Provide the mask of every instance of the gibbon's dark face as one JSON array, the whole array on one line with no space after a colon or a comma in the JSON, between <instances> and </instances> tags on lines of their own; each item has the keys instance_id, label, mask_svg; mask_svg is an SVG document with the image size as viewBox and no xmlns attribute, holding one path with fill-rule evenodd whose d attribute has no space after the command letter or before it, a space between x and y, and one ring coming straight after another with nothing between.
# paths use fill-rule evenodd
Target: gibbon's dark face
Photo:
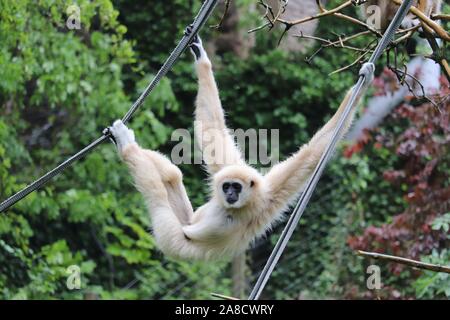
<instances>
[{"instance_id":1,"label":"gibbon's dark face","mask_svg":"<svg viewBox=\"0 0 450 320\"><path fill-rule=\"evenodd\" d=\"M226 202L230 204L231 205L235 203L239 200L239 196L242 191L242 185L238 182L229 182L227 181L222 184L222 191L223 191Z\"/></svg>"},{"instance_id":2,"label":"gibbon's dark face","mask_svg":"<svg viewBox=\"0 0 450 320\"><path fill-rule=\"evenodd\" d=\"M263 179L256 170L248 166L236 165L231 165L222 169L213 176L213 191L215 199L218 200L219 204L226 209L230 209L232 213L237 209L241 209L248 205L250 205L254 202L255 194L259 196L260 188L258 188L259 183Z\"/></svg>"}]
</instances>

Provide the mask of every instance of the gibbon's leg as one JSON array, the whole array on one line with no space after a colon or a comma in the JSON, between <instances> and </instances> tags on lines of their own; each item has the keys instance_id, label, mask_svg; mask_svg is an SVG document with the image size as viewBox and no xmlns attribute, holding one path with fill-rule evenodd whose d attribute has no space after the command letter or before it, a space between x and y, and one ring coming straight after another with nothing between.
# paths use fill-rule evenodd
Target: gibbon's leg
<instances>
[{"instance_id":1,"label":"gibbon's leg","mask_svg":"<svg viewBox=\"0 0 450 320\"><path fill-rule=\"evenodd\" d=\"M404 18L400 26L404 29L408 29L416 26L420 24L420 20L414 15L412 13L408 13ZM413 3L413 6L416 5L418 9L424 13L426 16L427 14L426 10L427 8L427 3L430 1L435 1L433 0L418 0L417 3ZM396 6L394 7L397 9L400 7ZM394 3L390 4L393 5L393 4Z\"/></svg>"},{"instance_id":2,"label":"gibbon's leg","mask_svg":"<svg viewBox=\"0 0 450 320\"><path fill-rule=\"evenodd\" d=\"M302 189L305 183L312 173L331 139L334 130L338 123L339 119L343 112L353 90L353 87L347 94L333 117L327 122L325 126L314 135L310 142L302 146L297 153L284 161L279 163L272 168L265 176L270 192L270 197L271 207L267 210L275 214L288 206L296 197ZM365 87L372 81L373 77L374 65L366 62L360 70L360 74L364 74L366 78ZM353 118L356 106L345 124L343 134L345 134L350 126ZM360 95L356 99L358 102Z\"/></svg>"},{"instance_id":3,"label":"gibbon's leg","mask_svg":"<svg viewBox=\"0 0 450 320\"><path fill-rule=\"evenodd\" d=\"M152 161L159 173L168 195L168 199L174 213L176 214L182 225L188 225L192 223L193 209L189 199L184 185L182 181L182 174L179 168L172 163L168 158L156 151L148 150L143 150L147 157Z\"/></svg>"},{"instance_id":4,"label":"gibbon's leg","mask_svg":"<svg viewBox=\"0 0 450 320\"><path fill-rule=\"evenodd\" d=\"M419 10L426 16L430 18L433 14L439 14L441 13L442 1L440 0L418 0L417 6L416 6L418 10ZM414 15L410 13L405 18L402 23L402 27L405 28L410 28L418 25L421 24L421 20ZM435 21L439 24L440 20ZM414 2L413 5L415 5Z\"/></svg>"},{"instance_id":5,"label":"gibbon's leg","mask_svg":"<svg viewBox=\"0 0 450 320\"><path fill-rule=\"evenodd\" d=\"M183 232L181 222L174 210L175 210L184 204L178 203L174 204L170 202L170 196L164 182L171 175L170 170L162 171L160 166L164 166L168 160L157 157L152 153L139 147L135 141L133 132L129 129L118 119L110 129L116 141L119 151L120 156L128 166L133 177L137 188L143 195L148 205L151 217L154 235L159 247L165 254L176 257L187 258L201 258L203 254L203 250L186 238Z\"/></svg>"},{"instance_id":6,"label":"gibbon's leg","mask_svg":"<svg viewBox=\"0 0 450 320\"><path fill-rule=\"evenodd\" d=\"M244 164L241 152L236 145L225 124L224 113L220 100L217 86L214 77L211 63L199 37L197 35L190 47L195 59L195 67L198 78L198 92L196 100L195 119L194 126L197 137L196 137L202 151L203 159L207 166L208 172L212 175L227 165Z\"/></svg>"},{"instance_id":7,"label":"gibbon's leg","mask_svg":"<svg viewBox=\"0 0 450 320\"><path fill-rule=\"evenodd\" d=\"M204 218L191 225L183 226L183 231L186 236L190 239L194 241L206 241L209 243L220 241L222 235L220 232L224 225L215 225L210 221L206 218Z\"/></svg>"}]
</instances>

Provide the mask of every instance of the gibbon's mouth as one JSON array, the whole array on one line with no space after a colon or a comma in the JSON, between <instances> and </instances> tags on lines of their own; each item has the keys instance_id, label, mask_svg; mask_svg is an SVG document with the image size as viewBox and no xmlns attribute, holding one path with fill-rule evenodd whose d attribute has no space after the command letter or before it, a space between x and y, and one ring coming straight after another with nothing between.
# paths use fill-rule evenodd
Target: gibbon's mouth
<instances>
[{"instance_id":1,"label":"gibbon's mouth","mask_svg":"<svg viewBox=\"0 0 450 320\"><path fill-rule=\"evenodd\" d=\"M227 197L226 199L227 203L232 205L233 204L237 202L238 200L237 196L236 198L232 197Z\"/></svg>"}]
</instances>

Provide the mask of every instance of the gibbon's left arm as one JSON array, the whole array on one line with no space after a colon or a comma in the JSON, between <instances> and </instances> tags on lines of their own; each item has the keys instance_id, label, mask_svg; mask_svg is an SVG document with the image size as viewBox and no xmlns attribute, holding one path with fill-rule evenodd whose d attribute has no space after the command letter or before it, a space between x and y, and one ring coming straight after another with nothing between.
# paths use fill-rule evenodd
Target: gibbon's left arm
<instances>
[{"instance_id":1,"label":"gibbon's left arm","mask_svg":"<svg viewBox=\"0 0 450 320\"><path fill-rule=\"evenodd\" d=\"M339 119L343 112L353 90L353 87L347 93L344 99L335 114L326 124L322 129L317 132L309 142L301 147L294 155L282 162L274 166L265 176L266 181L271 195L271 207L269 211L275 213L287 208L290 204L298 195L314 170L327 145L331 139L333 132L338 123ZM373 78L374 65L370 63L365 63L359 72L366 76L365 86L369 85ZM352 111L345 125L343 134L345 134L351 125L356 107ZM361 97L357 97L357 101Z\"/></svg>"},{"instance_id":2,"label":"gibbon's left arm","mask_svg":"<svg viewBox=\"0 0 450 320\"><path fill-rule=\"evenodd\" d=\"M203 159L207 166L208 171L211 176L227 165L244 164L241 152L236 145L233 138L226 127L224 113L219 96L219 92L214 77L211 63L203 46L200 38L197 35L190 47L195 59L195 67L198 78L198 92L196 100L195 119L194 125L200 147L202 151Z\"/></svg>"}]
</instances>

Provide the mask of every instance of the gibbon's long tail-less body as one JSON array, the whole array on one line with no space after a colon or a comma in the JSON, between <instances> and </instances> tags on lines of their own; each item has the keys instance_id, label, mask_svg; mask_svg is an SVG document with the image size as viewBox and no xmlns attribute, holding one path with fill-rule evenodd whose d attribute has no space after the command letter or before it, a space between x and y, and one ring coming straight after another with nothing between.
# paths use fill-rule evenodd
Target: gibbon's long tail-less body
<instances>
[{"instance_id":1,"label":"gibbon's long tail-less body","mask_svg":"<svg viewBox=\"0 0 450 320\"><path fill-rule=\"evenodd\" d=\"M221 259L241 253L248 247L250 243L265 232L297 198L303 186L313 171L330 138L351 93L352 88L347 94L334 116L313 137L310 142L301 147L294 155L272 167L268 173L263 175L246 163L227 127L210 61L202 45L200 38L196 37L190 48L195 58L195 67L198 78L198 91L195 110L195 125L202 154L210 179L210 200L194 212L183 184L181 171L166 157L158 152L141 148L135 141L134 134L118 119L110 129L116 141L120 156L128 166L137 188L145 198L152 221L153 232L159 249L168 256L185 259L199 259L204 260ZM362 70L370 83L374 66L370 62L363 66ZM346 124L346 130L350 126L352 115Z\"/></svg>"}]
</instances>

